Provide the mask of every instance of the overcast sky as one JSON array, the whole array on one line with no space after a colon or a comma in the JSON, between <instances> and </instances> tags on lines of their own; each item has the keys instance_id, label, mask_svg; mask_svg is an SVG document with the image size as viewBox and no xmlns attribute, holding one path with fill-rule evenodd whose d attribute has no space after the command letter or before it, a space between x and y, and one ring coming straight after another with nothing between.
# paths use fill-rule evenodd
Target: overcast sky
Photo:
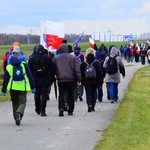
<instances>
[{"instance_id":1,"label":"overcast sky","mask_svg":"<svg viewBox=\"0 0 150 150\"><path fill-rule=\"evenodd\" d=\"M147 32L150 32L150 0L0 0L0 33L7 33L26 34L30 33L31 34L40 33L40 21L44 19L45 20L55 21L60 22L64 22L65 28L65 33L75 33L80 34L83 30L85 34L90 34L103 32L110 31L114 34L139 34Z\"/></svg>"}]
</instances>

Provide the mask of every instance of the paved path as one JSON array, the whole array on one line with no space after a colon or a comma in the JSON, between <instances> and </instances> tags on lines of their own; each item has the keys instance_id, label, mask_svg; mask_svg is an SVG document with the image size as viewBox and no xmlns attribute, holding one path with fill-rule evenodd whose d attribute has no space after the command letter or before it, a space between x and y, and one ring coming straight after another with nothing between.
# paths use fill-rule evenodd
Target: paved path
<instances>
[{"instance_id":1,"label":"paved path","mask_svg":"<svg viewBox=\"0 0 150 150\"><path fill-rule=\"evenodd\" d=\"M133 63L128 65L125 61L126 77L121 79L121 84L119 84L119 98L120 98L119 102L112 104L106 99L106 89L104 84L104 99L102 103L96 103L96 112L87 113L87 107L85 101L85 97L83 102L77 101L75 104L75 110L73 116L68 116L66 112L63 118L58 116L57 101L55 100L53 88L50 95L51 99L48 103L47 110L47 117L42 117L37 115L34 111L34 103L33 94L28 94L28 100L26 109L25 114L20 126L16 126L12 116L12 107L10 101L0 104L0 136L1 134L0 143L0 149L3 150L64 150L92 150L96 144L102 137L102 132L107 126L111 121L111 119L117 109L131 79L136 70L143 66L139 63L140 64Z\"/></svg>"}]
</instances>

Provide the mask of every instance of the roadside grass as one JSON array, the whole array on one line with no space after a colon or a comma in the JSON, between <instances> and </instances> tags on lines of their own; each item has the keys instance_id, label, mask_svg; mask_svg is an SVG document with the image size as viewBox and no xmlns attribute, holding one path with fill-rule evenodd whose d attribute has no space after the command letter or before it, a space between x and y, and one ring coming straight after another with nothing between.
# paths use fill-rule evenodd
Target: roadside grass
<instances>
[{"instance_id":1,"label":"roadside grass","mask_svg":"<svg viewBox=\"0 0 150 150\"><path fill-rule=\"evenodd\" d=\"M95 148L97 150L149 150L150 148L150 66L146 66L146 67L139 69L135 74L128 87L128 89L121 103L119 108L112 119L112 121L108 126L105 131L104 131L102 140L100 140L98 144Z\"/></svg>"}]
</instances>

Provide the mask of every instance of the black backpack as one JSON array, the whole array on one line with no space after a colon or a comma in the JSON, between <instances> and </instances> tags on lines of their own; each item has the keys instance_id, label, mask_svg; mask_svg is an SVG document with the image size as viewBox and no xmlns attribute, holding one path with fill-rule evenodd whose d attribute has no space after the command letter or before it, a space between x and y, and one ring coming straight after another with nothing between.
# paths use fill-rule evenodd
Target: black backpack
<instances>
[{"instance_id":1,"label":"black backpack","mask_svg":"<svg viewBox=\"0 0 150 150\"><path fill-rule=\"evenodd\" d=\"M40 58L36 58L34 65L34 75L40 76L45 75L46 72L45 59L46 58L42 57Z\"/></svg>"},{"instance_id":2,"label":"black backpack","mask_svg":"<svg viewBox=\"0 0 150 150\"><path fill-rule=\"evenodd\" d=\"M116 55L115 57L110 57L110 55L107 63L106 72L106 73L110 74L114 74L118 72L118 64L116 59Z\"/></svg>"},{"instance_id":3,"label":"black backpack","mask_svg":"<svg viewBox=\"0 0 150 150\"><path fill-rule=\"evenodd\" d=\"M88 79L92 78L96 78L96 70L94 66L93 67L93 63L96 61L94 61L90 64L89 65L86 61L85 63L87 64L85 71L85 78Z\"/></svg>"},{"instance_id":4,"label":"black backpack","mask_svg":"<svg viewBox=\"0 0 150 150\"><path fill-rule=\"evenodd\" d=\"M21 81L25 79L25 73L23 73L23 66L21 64L18 66L13 66L13 80L16 81Z\"/></svg>"}]
</instances>

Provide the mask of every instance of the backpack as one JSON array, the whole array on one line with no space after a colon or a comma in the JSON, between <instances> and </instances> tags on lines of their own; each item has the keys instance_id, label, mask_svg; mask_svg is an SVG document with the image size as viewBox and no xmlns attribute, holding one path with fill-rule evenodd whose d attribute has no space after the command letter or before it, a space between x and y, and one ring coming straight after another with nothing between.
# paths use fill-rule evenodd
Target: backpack
<instances>
[{"instance_id":1,"label":"backpack","mask_svg":"<svg viewBox=\"0 0 150 150\"><path fill-rule=\"evenodd\" d=\"M13 66L13 80L16 81L21 81L25 79L25 73L23 73L23 66L21 65L17 66Z\"/></svg>"},{"instance_id":2,"label":"backpack","mask_svg":"<svg viewBox=\"0 0 150 150\"><path fill-rule=\"evenodd\" d=\"M85 71L85 78L88 79L92 78L96 78L96 70L94 66L93 67L93 63L96 61L94 61L90 64L89 65L86 61L85 63L87 64Z\"/></svg>"},{"instance_id":3,"label":"backpack","mask_svg":"<svg viewBox=\"0 0 150 150\"><path fill-rule=\"evenodd\" d=\"M115 57L110 57L110 55L107 63L106 72L106 73L110 74L114 74L118 72L118 64L116 59L116 55Z\"/></svg>"},{"instance_id":4,"label":"backpack","mask_svg":"<svg viewBox=\"0 0 150 150\"><path fill-rule=\"evenodd\" d=\"M45 59L43 56L42 58L38 58L35 60L34 67L34 75L41 76L41 75L45 75L46 71L45 63Z\"/></svg>"}]
</instances>

